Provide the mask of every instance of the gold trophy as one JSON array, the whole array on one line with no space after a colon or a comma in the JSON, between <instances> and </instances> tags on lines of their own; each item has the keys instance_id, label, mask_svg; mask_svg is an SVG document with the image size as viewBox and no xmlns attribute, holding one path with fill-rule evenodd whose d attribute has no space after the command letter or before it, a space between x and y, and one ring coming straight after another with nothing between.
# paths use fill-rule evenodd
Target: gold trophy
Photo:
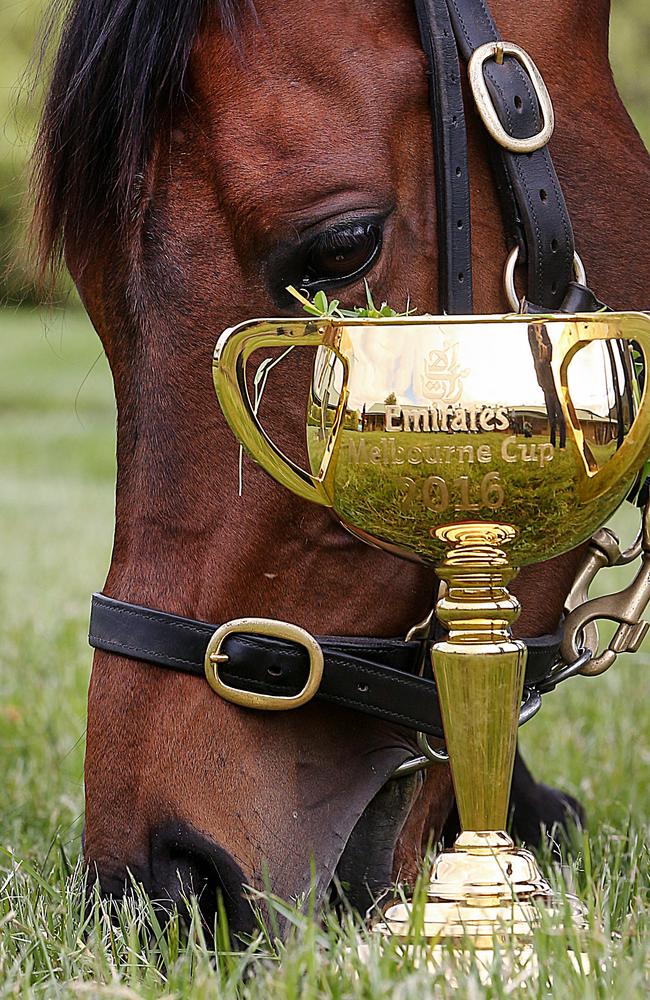
<instances>
[{"instance_id":1,"label":"gold trophy","mask_svg":"<svg viewBox=\"0 0 650 1000\"><path fill-rule=\"evenodd\" d=\"M224 416L250 455L280 483L302 497L332 508L345 528L364 541L399 556L433 565L445 586L435 610L449 637L433 646L432 660L462 831L453 849L436 857L424 907L424 934L437 941L470 937L478 949L492 950L496 937L528 941L539 918L539 901L553 907L551 890L530 853L516 848L505 831L527 650L509 631L521 608L507 588L520 566L545 560L575 547L606 521L625 498L650 451L650 413L647 384L650 367L650 315L601 313L570 316L413 317L381 320L267 320L246 322L222 334L214 354L214 382ZM317 347L307 418L308 471L288 459L267 436L248 396L247 365L252 353L266 347ZM396 900L383 911L382 931L408 937L411 905Z\"/></svg>"}]
</instances>

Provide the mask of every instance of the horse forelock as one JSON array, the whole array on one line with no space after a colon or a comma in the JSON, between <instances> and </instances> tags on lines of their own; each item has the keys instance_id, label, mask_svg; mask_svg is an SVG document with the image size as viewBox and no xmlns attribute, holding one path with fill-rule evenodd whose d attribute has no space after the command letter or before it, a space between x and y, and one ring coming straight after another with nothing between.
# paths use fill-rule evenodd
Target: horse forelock
<instances>
[{"instance_id":1,"label":"horse forelock","mask_svg":"<svg viewBox=\"0 0 650 1000\"><path fill-rule=\"evenodd\" d=\"M43 31L39 71L51 46L57 45L33 157L34 208L32 231L37 258L43 270L57 267L64 253L71 252L78 268L87 262L103 225L110 223L124 241L133 231L146 168L162 113L167 115L184 97L184 80L189 57L204 16L218 16L224 35L237 40L242 10L254 8L251 0L54 0Z\"/></svg>"}]
</instances>

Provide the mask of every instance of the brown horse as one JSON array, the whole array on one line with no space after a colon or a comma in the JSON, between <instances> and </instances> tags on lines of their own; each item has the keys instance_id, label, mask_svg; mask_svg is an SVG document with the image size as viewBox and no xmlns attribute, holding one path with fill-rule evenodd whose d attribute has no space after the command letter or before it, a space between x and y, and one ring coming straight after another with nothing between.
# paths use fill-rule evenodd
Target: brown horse
<instances>
[{"instance_id":1,"label":"brown horse","mask_svg":"<svg viewBox=\"0 0 650 1000\"><path fill-rule=\"evenodd\" d=\"M214 622L251 614L293 621L318 634L400 636L430 609L437 584L432 573L355 542L324 510L303 503L246 462L243 495L238 496L238 450L213 397L210 356L219 331L245 317L295 313L284 286L323 282L348 304L361 302L364 276L379 296L399 308L406 300L433 313L437 303L436 199L425 62L410 0L370 0L365 4L229 0L73 0L60 47L38 143L37 225L44 262L62 251L108 357L116 386L118 467L115 544L105 592L118 598ZM247 926L242 884L261 885L267 869L274 891L288 898L307 890L313 857L320 899L337 869L359 894L363 884L414 871L426 840L438 837L453 805L449 771L438 764L416 781L385 784L395 766L414 751L412 733L322 703L287 713L257 713L225 703L201 680L100 651L95 657L90 689L86 765L86 857L108 891L120 892L128 868L155 897L179 897L179 879L197 889L222 889L233 925ZM551 146L591 284L612 307L633 308L647 299L650 270L635 237L650 226L650 161L618 95L608 65L609 0L493 1L493 13L503 35L526 47L541 68L554 100L557 126ZM468 114L473 195L476 310L502 312L501 269L506 250L481 125ZM524 606L518 633L532 637L555 629L578 557L574 553L521 573L516 590ZM280 443L303 424L310 363L304 358L276 368L278 392L265 399L265 420ZM562 818L565 799L533 781L520 761L513 790L520 827L534 839L539 822Z\"/></svg>"}]
</instances>

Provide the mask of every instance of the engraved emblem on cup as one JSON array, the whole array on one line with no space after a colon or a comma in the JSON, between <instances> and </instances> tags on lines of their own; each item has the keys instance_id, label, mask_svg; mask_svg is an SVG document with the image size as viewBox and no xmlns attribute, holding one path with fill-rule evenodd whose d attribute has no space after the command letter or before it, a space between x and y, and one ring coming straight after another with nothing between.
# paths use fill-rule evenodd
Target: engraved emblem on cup
<instances>
[{"instance_id":1,"label":"engraved emblem on cup","mask_svg":"<svg viewBox=\"0 0 650 1000\"><path fill-rule=\"evenodd\" d=\"M650 351L650 319L641 313L565 317L429 317L383 320L264 320L242 324L222 336L215 351L215 385L226 417L253 457L279 481L307 498L332 507L343 524L358 537L403 556L437 564L446 552L438 528L469 521L502 523L515 529L509 553L514 566L549 558L582 542L621 503L648 451L650 418L640 407L642 392L632 350L646 362ZM318 346L306 422L310 470L299 469L268 439L249 403L245 375L248 359L258 348L293 345Z\"/></svg>"}]
</instances>

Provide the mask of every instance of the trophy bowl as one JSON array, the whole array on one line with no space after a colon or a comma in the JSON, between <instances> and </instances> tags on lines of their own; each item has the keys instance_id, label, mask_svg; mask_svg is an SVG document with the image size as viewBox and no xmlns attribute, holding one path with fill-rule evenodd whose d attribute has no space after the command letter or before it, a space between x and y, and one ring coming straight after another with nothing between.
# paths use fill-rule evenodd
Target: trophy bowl
<instances>
[{"instance_id":1,"label":"trophy bowl","mask_svg":"<svg viewBox=\"0 0 650 1000\"><path fill-rule=\"evenodd\" d=\"M342 524L357 537L405 557L437 565L447 549L439 529L465 521L507 524L515 533L508 550L515 566L544 560L576 546L609 517L628 492L649 448L650 418L643 405L635 355L647 360L650 319L643 313L559 317L429 317L381 320L270 320L245 322L221 336L214 355L215 386L224 414L251 456L282 484L310 500L332 507ZM318 346L310 397L307 406L307 447L312 471L301 470L271 443L252 408L246 387L246 365L251 353L266 346Z\"/></svg>"},{"instance_id":2,"label":"trophy bowl","mask_svg":"<svg viewBox=\"0 0 650 1000\"><path fill-rule=\"evenodd\" d=\"M505 831L526 660L526 647L509 632L521 609L506 587L520 566L545 560L577 546L608 519L629 492L650 451L650 412L647 387L650 356L650 316L640 313L601 313L583 315L435 317L368 319L259 320L244 323L222 334L214 351L214 383L224 415L247 452L280 483L302 497L332 508L342 525L360 539L399 556L431 564L446 585L435 610L448 635L432 646L431 655L462 831L452 851L440 854L434 863L424 914L424 934L437 941L472 936L476 947L490 950L496 937L524 938L527 955L540 901L553 911L553 895L530 853L516 849ZM304 469L284 455L265 432L249 397L247 365L252 353L265 347L316 347L311 389L306 405L306 440L310 469ZM411 908L399 901L385 909L381 930L407 938Z\"/></svg>"}]
</instances>

